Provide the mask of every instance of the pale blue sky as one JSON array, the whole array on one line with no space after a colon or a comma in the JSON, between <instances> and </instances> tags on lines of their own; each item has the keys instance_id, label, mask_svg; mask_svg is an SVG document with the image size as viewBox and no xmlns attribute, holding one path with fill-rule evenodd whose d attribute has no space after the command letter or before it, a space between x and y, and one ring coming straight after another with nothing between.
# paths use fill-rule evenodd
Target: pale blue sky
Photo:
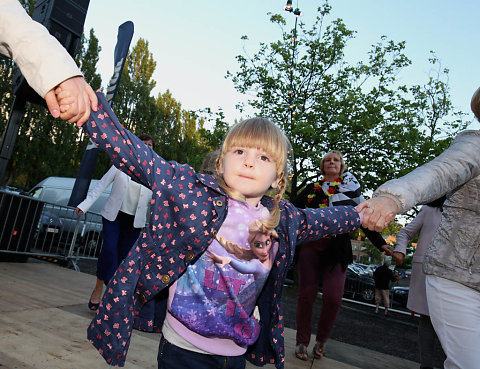
<instances>
[{"instance_id":1,"label":"pale blue sky","mask_svg":"<svg viewBox=\"0 0 480 369\"><path fill-rule=\"evenodd\" d=\"M269 42L280 38L280 29L269 22L268 12L286 14L288 28L293 28L294 16L283 11L286 1L266 0L251 2L216 0L205 1L179 0L170 2L147 0L91 0L85 24L86 31L93 27L103 49L100 55L99 70L106 85L113 72L113 56L118 26L129 19L134 23L135 29L132 45L141 37L149 41L149 48L157 62L157 68L153 78L157 81L155 95L169 89L185 110L195 110L206 107L216 108L222 107L230 123L242 116L235 108L235 104L245 99L235 91L231 81L224 78L227 70L234 71L237 67L235 56L243 53L244 42L239 39L243 35L248 35L247 49L252 55L258 48L259 42ZM357 31L356 38L348 43L346 55L350 61L364 60L370 45L376 43L382 34L397 42L406 40L406 54L414 63L399 75L400 82L407 84L420 84L426 82L429 71L428 59L430 50L435 51L443 66L450 69L449 85L454 105L468 114L468 119L473 119L469 106L471 95L480 84L479 14L478 1L466 0L455 2L447 0L396 0L337 0L330 2L333 9L328 19L342 18L349 29ZM301 20L309 25L316 14L316 9L321 1L293 1L293 5L299 7L303 13ZM478 129L480 125L476 122L469 127Z\"/></svg>"}]
</instances>

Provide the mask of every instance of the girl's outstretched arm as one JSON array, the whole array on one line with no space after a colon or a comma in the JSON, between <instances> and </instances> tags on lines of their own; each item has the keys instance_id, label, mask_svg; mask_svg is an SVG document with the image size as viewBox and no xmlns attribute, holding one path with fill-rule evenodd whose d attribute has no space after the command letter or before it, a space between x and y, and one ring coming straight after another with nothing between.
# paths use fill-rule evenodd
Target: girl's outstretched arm
<instances>
[{"instance_id":1,"label":"girl's outstretched arm","mask_svg":"<svg viewBox=\"0 0 480 369\"><path fill-rule=\"evenodd\" d=\"M318 208L312 208L302 209L294 208L292 204L287 202L287 206L292 206L292 210L296 216L291 218L292 224L290 225L297 228L297 244L312 241L339 234L348 233L357 230L361 225L361 216L353 206L341 206Z\"/></svg>"},{"instance_id":2,"label":"girl's outstretched arm","mask_svg":"<svg viewBox=\"0 0 480 369\"><path fill-rule=\"evenodd\" d=\"M84 130L98 146L101 149L107 153L116 167L124 172L131 177L153 191L165 180L165 183L169 183L176 174L176 170L182 167L176 163L169 163L147 146L135 135L123 127L108 103L105 97L101 92L97 92L98 102L98 111L92 113L89 120L82 126ZM187 170L192 168L187 166L182 168Z\"/></svg>"}]
</instances>

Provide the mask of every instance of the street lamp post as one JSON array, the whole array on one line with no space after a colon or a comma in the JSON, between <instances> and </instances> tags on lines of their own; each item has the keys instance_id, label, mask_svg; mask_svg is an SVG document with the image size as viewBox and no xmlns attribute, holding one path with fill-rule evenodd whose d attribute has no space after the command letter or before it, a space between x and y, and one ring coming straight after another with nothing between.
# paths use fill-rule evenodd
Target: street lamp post
<instances>
[{"instance_id":1,"label":"street lamp post","mask_svg":"<svg viewBox=\"0 0 480 369\"><path fill-rule=\"evenodd\" d=\"M289 70L290 78L290 82L288 90L288 110L290 113L290 132L293 132L294 125L295 119L296 106L295 93L294 88L293 81L295 66L295 62L296 54L295 54L297 42L297 27L298 19L302 14L298 6L298 0L297 3L297 7L294 9L292 6L292 0L287 0L284 10L291 13L295 15L295 25L292 37L293 45L292 53L292 57ZM293 140L293 136L289 139Z\"/></svg>"}]
</instances>

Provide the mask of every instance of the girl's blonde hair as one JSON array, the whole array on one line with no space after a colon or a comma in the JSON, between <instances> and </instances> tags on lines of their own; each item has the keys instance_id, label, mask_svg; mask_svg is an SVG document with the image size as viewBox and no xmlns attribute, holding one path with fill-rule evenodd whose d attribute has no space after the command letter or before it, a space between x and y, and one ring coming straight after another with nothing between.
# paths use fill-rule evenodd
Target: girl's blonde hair
<instances>
[{"instance_id":1,"label":"girl's blonde hair","mask_svg":"<svg viewBox=\"0 0 480 369\"><path fill-rule=\"evenodd\" d=\"M346 166L344 161L343 156L341 152L337 150L332 150L324 155L322 159L320 164L321 174L325 175L324 168L324 162L330 155L335 154L339 156L341 161L340 175L342 175L345 170L346 170Z\"/></svg>"},{"instance_id":2,"label":"girl's blonde hair","mask_svg":"<svg viewBox=\"0 0 480 369\"><path fill-rule=\"evenodd\" d=\"M225 190L229 197L245 200L244 196L227 185L224 180L221 168L225 154L233 147L249 147L258 148L264 151L274 160L279 181L274 197L274 207L270 212L270 216L268 220L261 222L269 229L273 229L278 225L280 218L280 210L278 204L286 189L288 174L288 155L291 150L291 145L284 133L273 123L269 119L257 117L245 120L236 124L230 129L223 142L216 164L218 185Z\"/></svg>"}]
</instances>

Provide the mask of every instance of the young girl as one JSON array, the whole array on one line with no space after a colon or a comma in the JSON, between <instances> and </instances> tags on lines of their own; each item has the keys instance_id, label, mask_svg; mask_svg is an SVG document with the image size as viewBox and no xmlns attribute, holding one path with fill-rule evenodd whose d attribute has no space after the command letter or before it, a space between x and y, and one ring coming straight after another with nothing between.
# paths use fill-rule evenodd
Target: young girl
<instances>
[{"instance_id":1,"label":"young girl","mask_svg":"<svg viewBox=\"0 0 480 369\"><path fill-rule=\"evenodd\" d=\"M245 368L245 358L260 366L270 362L282 369L284 364L283 321L281 303L282 288L287 268L292 261L296 244L335 234L350 232L360 227L360 216L352 206L318 209L298 209L281 198L286 188L288 140L278 127L265 118L251 118L233 126L226 137L217 160L217 175L198 174L190 166L165 161L120 124L100 92L100 108L84 126L84 130L111 158L115 166L153 191L151 221L108 285L100 306L88 329L88 338L110 365L124 366L134 320L141 327L152 331L157 324L163 332L158 355L158 368ZM257 219L277 235L275 253L268 277L258 295L254 276L218 266L213 271L211 258L205 251L211 248L214 253L226 251L216 240L217 235L248 249L248 225ZM167 318L145 321L141 312L148 301L156 301L155 310ZM255 305L259 306L260 322L252 315ZM264 195L269 190L273 190L273 198Z\"/></svg>"}]
</instances>

